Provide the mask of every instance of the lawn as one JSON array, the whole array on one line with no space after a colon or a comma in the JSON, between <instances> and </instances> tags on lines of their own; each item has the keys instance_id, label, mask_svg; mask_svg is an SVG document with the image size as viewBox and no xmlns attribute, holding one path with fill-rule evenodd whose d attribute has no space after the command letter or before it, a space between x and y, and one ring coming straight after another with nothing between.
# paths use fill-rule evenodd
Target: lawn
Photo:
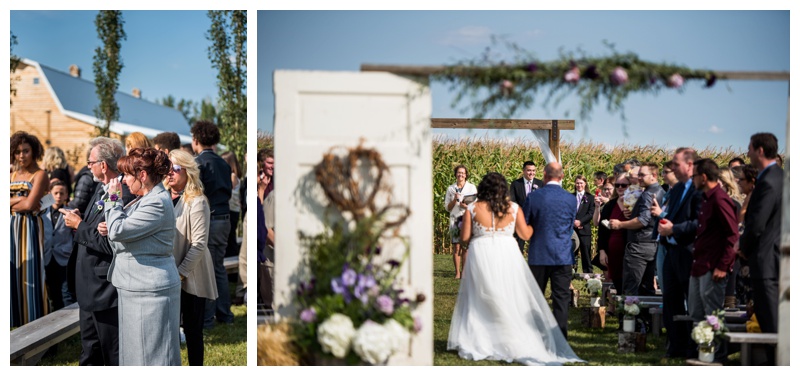
<instances>
[{"instance_id":1,"label":"lawn","mask_svg":"<svg viewBox=\"0 0 800 376\"><path fill-rule=\"evenodd\" d=\"M217 325L212 329L204 331L205 356L203 365L214 366L247 366L247 321L246 306L231 306L234 314L234 323L230 325ZM58 345L57 354L44 356L38 365L53 366L78 366L78 361L80 354L80 339L78 333ZM181 348L182 365L188 366L186 346L182 343ZM230 283L231 296L234 296L235 283Z\"/></svg>"},{"instance_id":2,"label":"lawn","mask_svg":"<svg viewBox=\"0 0 800 376\"><path fill-rule=\"evenodd\" d=\"M664 359L666 335L662 334L658 339L652 335L647 335L647 351L641 353L621 354L617 353L618 331L619 325L616 317L610 315L606 319L605 329L582 327L580 320L580 310L570 307L568 329L568 341L577 355L588 362L588 365L599 366L667 365L683 365L685 361L677 359ZM487 365L494 366L520 364L497 361L470 361L459 358L456 352L446 350L451 318L459 288L459 281L454 279L455 274L451 255L437 255L434 258L434 365L441 366ZM579 307L589 305L588 297L580 296ZM739 365L737 353L725 365ZM579 289L584 285L584 281L574 281L574 286ZM545 295L549 297L550 291L549 286Z\"/></svg>"}]
</instances>

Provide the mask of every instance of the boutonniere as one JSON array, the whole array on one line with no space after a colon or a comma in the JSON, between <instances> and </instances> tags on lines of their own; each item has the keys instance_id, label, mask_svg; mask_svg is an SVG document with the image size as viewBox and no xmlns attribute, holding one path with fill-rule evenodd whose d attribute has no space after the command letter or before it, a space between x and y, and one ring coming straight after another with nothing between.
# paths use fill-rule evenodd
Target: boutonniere
<instances>
[{"instance_id":1,"label":"boutonniere","mask_svg":"<svg viewBox=\"0 0 800 376\"><path fill-rule=\"evenodd\" d=\"M588 199L586 195L583 195L582 198L582 202L584 203L588 203Z\"/></svg>"},{"instance_id":2,"label":"boutonniere","mask_svg":"<svg viewBox=\"0 0 800 376\"><path fill-rule=\"evenodd\" d=\"M106 202L110 202L112 208L116 206L117 202L121 199L118 193L111 193L108 198L104 200L101 199L96 202L97 210L97 211L101 211L104 209L105 205Z\"/></svg>"},{"instance_id":3,"label":"boutonniere","mask_svg":"<svg viewBox=\"0 0 800 376\"><path fill-rule=\"evenodd\" d=\"M540 187L536 184L533 184L532 187L533 190L535 190L539 188Z\"/></svg>"}]
</instances>

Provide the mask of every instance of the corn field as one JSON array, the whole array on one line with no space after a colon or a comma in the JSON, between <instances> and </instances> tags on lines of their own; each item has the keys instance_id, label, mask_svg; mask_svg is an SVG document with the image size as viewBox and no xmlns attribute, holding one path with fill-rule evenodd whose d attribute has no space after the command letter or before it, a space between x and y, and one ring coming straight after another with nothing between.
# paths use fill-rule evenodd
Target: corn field
<instances>
[{"instance_id":1,"label":"corn field","mask_svg":"<svg viewBox=\"0 0 800 376\"><path fill-rule=\"evenodd\" d=\"M447 187L455 182L453 168L461 163L469 169L468 181L477 185L485 174L492 171L502 173L510 183L521 176L523 161L532 160L537 166L536 178L542 179L545 161L536 144L532 140L516 139L465 138L455 139L440 136L434 138L432 143L433 153L432 169L433 177L434 243L431 250L436 254L447 254L452 253L448 229L449 215L444 206L444 199ZM580 174L585 176L589 183L588 191L593 191L592 174L597 171L603 171L610 175L615 164L634 158L642 162L649 161L660 164L672 159L674 150L656 146L621 145L610 149L600 144L583 142L577 144L561 143L561 157L565 176L563 182L564 188L572 193L574 189L574 177ZM747 159L743 152L732 148L722 149L711 148L697 151L701 157L714 159L720 166L726 166L730 159L737 156ZM258 148L273 147L273 135L261 133L258 137Z\"/></svg>"}]
</instances>

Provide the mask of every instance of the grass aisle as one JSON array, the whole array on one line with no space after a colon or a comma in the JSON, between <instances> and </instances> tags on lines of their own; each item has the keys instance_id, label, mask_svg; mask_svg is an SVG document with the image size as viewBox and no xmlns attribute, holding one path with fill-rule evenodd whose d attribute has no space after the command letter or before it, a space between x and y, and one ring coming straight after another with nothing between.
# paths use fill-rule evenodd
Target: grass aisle
<instances>
[{"instance_id":1,"label":"grass aisle","mask_svg":"<svg viewBox=\"0 0 800 376\"><path fill-rule=\"evenodd\" d=\"M672 359L661 361L664 353L665 335L656 338L652 335L647 335L647 353L621 354L617 353L618 334L617 336L618 323L616 317L607 317L605 329L593 329L582 327L580 320L580 310L570 307L568 328L569 342L576 354L590 365L615 366L620 365L683 365L685 361ZM434 255L434 365L441 366L488 365L495 366L520 364L497 361L470 361L459 358L456 352L446 350L451 318L459 288L459 281L454 279L455 274L451 255ZM588 297L581 296L578 306L589 306ZM583 288L584 281L574 281L574 286L579 289ZM549 298L549 287L546 294Z\"/></svg>"},{"instance_id":2,"label":"grass aisle","mask_svg":"<svg viewBox=\"0 0 800 376\"><path fill-rule=\"evenodd\" d=\"M247 321L246 306L231 306L235 322L231 325L224 325L218 324L212 329L204 331L204 343L205 347L204 366L247 366ZM76 334L58 345L58 350L56 356L45 356L38 364L45 366L77 366L80 354L80 336ZM187 350L184 342L181 346L181 362L183 366L188 366ZM230 283L231 297L235 296L235 283Z\"/></svg>"}]
</instances>

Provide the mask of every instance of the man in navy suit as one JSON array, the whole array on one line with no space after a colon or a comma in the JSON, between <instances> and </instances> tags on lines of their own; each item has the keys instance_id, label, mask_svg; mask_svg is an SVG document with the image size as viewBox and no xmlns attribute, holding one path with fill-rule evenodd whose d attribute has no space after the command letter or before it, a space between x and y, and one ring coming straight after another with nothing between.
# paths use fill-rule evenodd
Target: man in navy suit
<instances>
[{"instance_id":1,"label":"man in navy suit","mask_svg":"<svg viewBox=\"0 0 800 376\"><path fill-rule=\"evenodd\" d=\"M657 230L661 244L665 246L667 250L664 263L664 279L662 288L664 325L667 331L668 341L667 357L684 358L695 357L697 345L690 338L692 322L675 322L672 318L676 315L687 315L686 304L688 297L690 275L692 264L692 256L698 220L697 214L702 203L702 192L696 190L692 182L694 161L699 159L696 152L689 148L678 148L673 158L672 167L678 182L670 191L665 210L667 214L658 225Z\"/></svg>"},{"instance_id":2,"label":"man in navy suit","mask_svg":"<svg viewBox=\"0 0 800 376\"><path fill-rule=\"evenodd\" d=\"M536 168L534 162L530 161L523 162L523 176L511 183L510 196L510 200L518 204L521 209L524 205L527 197L530 193L545 185L541 180L535 178ZM515 234L514 236L518 243L519 248L521 252L524 250L525 241L521 239Z\"/></svg>"},{"instance_id":3,"label":"man in navy suit","mask_svg":"<svg viewBox=\"0 0 800 376\"><path fill-rule=\"evenodd\" d=\"M534 228L534 233L530 240L528 255L529 266L538 285L544 294L548 280L551 284L554 317L566 339L567 334L568 304L570 300L570 283L572 276L572 267L575 261L571 239L577 210L575 196L562 188L563 170L559 163L551 162L545 167L544 186L530 193L526 200L523 211L527 223Z\"/></svg>"},{"instance_id":4,"label":"man in navy suit","mask_svg":"<svg viewBox=\"0 0 800 376\"><path fill-rule=\"evenodd\" d=\"M749 262L753 291L754 311L763 333L777 333L778 325L778 305L780 265L780 244L782 216L783 171L777 164L777 138L771 133L758 133L751 136L748 148L748 156L753 164L759 171L754 189L751 194L744 222L744 230L739 243L740 254ZM773 365L775 361L774 348L769 347L767 364Z\"/></svg>"}]
</instances>

